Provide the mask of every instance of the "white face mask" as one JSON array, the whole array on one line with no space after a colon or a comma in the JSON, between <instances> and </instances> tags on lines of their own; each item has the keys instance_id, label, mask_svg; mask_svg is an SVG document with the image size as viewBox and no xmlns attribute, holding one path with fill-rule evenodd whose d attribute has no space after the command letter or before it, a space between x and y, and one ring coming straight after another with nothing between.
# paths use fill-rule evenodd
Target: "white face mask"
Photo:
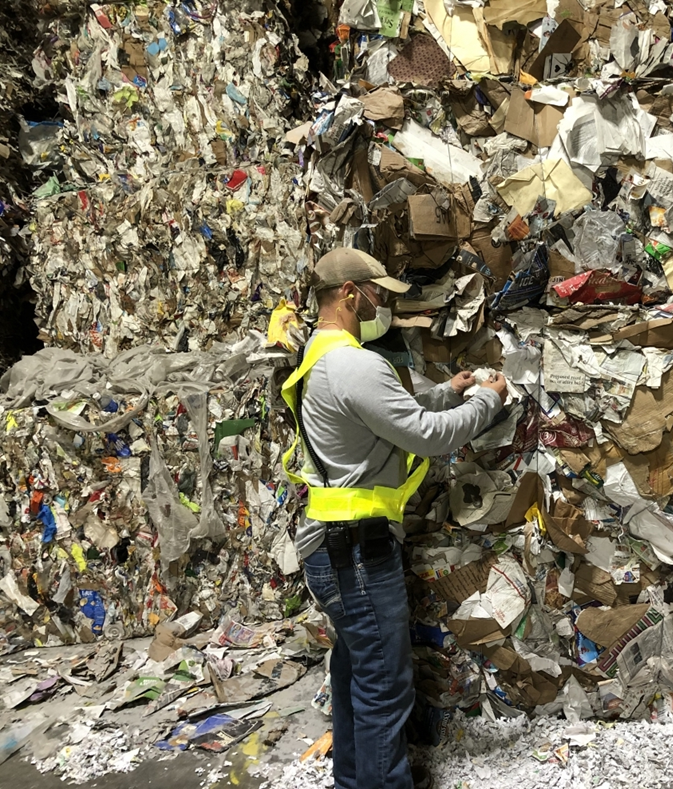
<instances>
[{"instance_id":1,"label":"white face mask","mask_svg":"<svg viewBox=\"0 0 673 789\"><path fill-rule=\"evenodd\" d=\"M391 326L392 318L392 313L390 308L378 306L376 308L376 315L374 319L365 321L360 321L360 338L363 343L371 342L385 335ZM358 287L358 291L374 306L373 301Z\"/></svg>"},{"instance_id":2,"label":"white face mask","mask_svg":"<svg viewBox=\"0 0 673 789\"><path fill-rule=\"evenodd\" d=\"M361 342L371 342L385 335L391 326L392 314L390 308L377 306L376 311L376 315L375 319L361 322L360 326Z\"/></svg>"}]
</instances>

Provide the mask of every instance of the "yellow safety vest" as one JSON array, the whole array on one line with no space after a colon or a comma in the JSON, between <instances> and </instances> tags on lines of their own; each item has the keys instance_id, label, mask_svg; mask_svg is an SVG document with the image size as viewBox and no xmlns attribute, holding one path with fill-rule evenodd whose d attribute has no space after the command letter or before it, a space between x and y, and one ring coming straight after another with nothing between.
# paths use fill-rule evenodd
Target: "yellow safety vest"
<instances>
[{"instance_id":1,"label":"yellow safety vest","mask_svg":"<svg viewBox=\"0 0 673 789\"><path fill-rule=\"evenodd\" d=\"M313 367L325 354L334 349L346 346L363 349L357 339L345 330L331 331L320 330L314 337L300 367L295 370L282 386L282 395L295 417L296 432L293 444L283 457L283 466L288 477L295 485L308 485L308 505L305 512L308 518L326 522L356 520L372 517L386 517L393 521L402 522L407 502L419 487L429 468L429 459L425 459L411 474L403 485L397 488L378 486L372 489L312 487L303 476L298 476L290 471L289 464L297 447L300 436L297 415L297 393L296 386L299 380L307 376ZM411 471L415 455L407 454L407 474Z\"/></svg>"}]
</instances>

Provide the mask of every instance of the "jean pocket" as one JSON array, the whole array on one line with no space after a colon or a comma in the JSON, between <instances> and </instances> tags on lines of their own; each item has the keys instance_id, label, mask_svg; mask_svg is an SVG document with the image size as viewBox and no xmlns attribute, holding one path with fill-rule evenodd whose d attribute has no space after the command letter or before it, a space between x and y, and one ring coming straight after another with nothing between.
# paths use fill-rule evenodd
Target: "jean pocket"
<instances>
[{"instance_id":1,"label":"jean pocket","mask_svg":"<svg viewBox=\"0 0 673 789\"><path fill-rule=\"evenodd\" d=\"M312 557L308 557L304 564L305 575L308 588L323 610L334 620L344 615L344 610L338 580L337 572L328 564L321 562L311 561Z\"/></svg>"},{"instance_id":2,"label":"jean pocket","mask_svg":"<svg viewBox=\"0 0 673 789\"><path fill-rule=\"evenodd\" d=\"M395 553L397 545L394 537L390 534L385 541L381 541L381 545L371 546L368 552L373 555L365 557L367 552L363 551L361 546L360 552L360 556L362 564L365 568L373 568L391 561L391 557L395 557Z\"/></svg>"}]
</instances>

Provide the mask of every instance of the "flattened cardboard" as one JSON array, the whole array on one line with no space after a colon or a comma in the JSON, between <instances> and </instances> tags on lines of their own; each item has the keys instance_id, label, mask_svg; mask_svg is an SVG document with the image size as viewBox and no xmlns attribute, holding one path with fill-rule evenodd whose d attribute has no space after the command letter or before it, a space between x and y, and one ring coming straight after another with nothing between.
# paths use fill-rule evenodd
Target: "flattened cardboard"
<instances>
[{"instance_id":1,"label":"flattened cardboard","mask_svg":"<svg viewBox=\"0 0 673 789\"><path fill-rule=\"evenodd\" d=\"M569 503L560 499L554 502L551 513L543 510L542 518L551 539L558 548L569 553L578 554L585 554L589 552L585 542L593 531L593 525L585 519L581 510Z\"/></svg>"},{"instance_id":2,"label":"flattened cardboard","mask_svg":"<svg viewBox=\"0 0 673 789\"><path fill-rule=\"evenodd\" d=\"M227 150L226 145L224 141L218 138L214 140L210 143L213 154L220 165L226 165L227 161Z\"/></svg>"},{"instance_id":3,"label":"flattened cardboard","mask_svg":"<svg viewBox=\"0 0 673 789\"><path fill-rule=\"evenodd\" d=\"M146 72L145 66L146 62L145 55L146 54L145 47L143 43L127 39L124 43L123 48L128 58L129 65L136 69L139 73Z\"/></svg>"},{"instance_id":4,"label":"flattened cardboard","mask_svg":"<svg viewBox=\"0 0 673 789\"><path fill-rule=\"evenodd\" d=\"M475 619L465 620L449 619L448 624L449 628L453 634L459 646L472 649L472 647L486 644L501 640L507 637L510 632L510 628L502 630L494 619Z\"/></svg>"},{"instance_id":5,"label":"flattened cardboard","mask_svg":"<svg viewBox=\"0 0 673 789\"><path fill-rule=\"evenodd\" d=\"M390 183L399 178L405 178L418 187L428 184L435 184L434 180L431 176L412 164L401 154L385 146L380 148L381 156L379 167L380 172L386 183Z\"/></svg>"},{"instance_id":6,"label":"flattened cardboard","mask_svg":"<svg viewBox=\"0 0 673 789\"><path fill-rule=\"evenodd\" d=\"M432 587L438 596L445 600L461 604L477 591L482 594L486 592L488 579L491 567L497 562L496 554L490 553L480 559L455 570L448 575L440 578L432 583Z\"/></svg>"},{"instance_id":7,"label":"flattened cardboard","mask_svg":"<svg viewBox=\"0 0 673 789\"><path fill-rule=\"evenodd\" d=\"M396 328L417 328L415 327L430 329L434 321L434 320L431 316L417 315L393 315L391 327Z\"/></svg>"},{"instance_id":8,"label":"flattened cardboard","mask_svg":"<svg viewBox=\"0 0 673 789\"><path fill-rule=\"evenodd\" d=\"M448 364L451 360L451 353L449 348L444 339L434 338L430 333L430 331L422 330L422 336L423 352L425 360L434 363L438 362Z\"/></svg>"},{"instance_id":9,"label":"flattened cardboard","mask_svg":"<svg viewBox=\"0 0 673 789\"><path fill-rule=\"evenodd\" d=\"M494 25L500 29L509 22L516 20L520 25L524 25L544 17L547 13L546 0L490 0L489 4L483 10L485 21L490 25Z\"/></svg>"},{"instance_id":10,"label":"flattened cardboard","mask_svg":"<svg viewBox=\"0 0 673 789\"><path fill-rule=\"evenodd\" d=\"M652 347L673 350L673 318L661 318L638 323L622 328L613 334L614 342L616 343L626 339L637 347Z\"/></svg>"},{"instance_id":11,"label":"flattened cardboard","mask_svg":"<svg viewBox=\"0 0 673 789\"><path fill-rule=\"evenodd\" d=\"M661 444L655 450L634 455L624 454L623 461L625 466L636 486L640 495L646 498L661 498L673 495L673 442L670 433L664 433Z\"/></svg>"},{"instance_id":12,"label":"flattened cardboard","mask_svg":"<svg viewBox=\"0 0 673 789\"><path fill-rule=\"evenodd\" d=\"M491 73L495 75L507 75L512 74L514 53L517 41L517 36L507 34L493 25L486 25L483 8L477 7L472 10L480 36L489 56Z\"/></svg>"},{"instance_id":13,"label":"flattened cardboard","mask_svg":"<svg viewBox=\"0 0 673 789\"><path fill-rule=\"evenodd\" d=\"M505 131L530 142L539 147L550 147L557 135L557 127L564 114L564 109L551 105L529 103L523 91L515 86L512 90L509 108L505 124Z\"/></svg>"},{"instance_id":14,"label":"flattened cardboard","mask_svg":"<svg viewBox=\"0 0 673 789\"><path fill-rule=\"evenodd\" d=\"M646 112L657 116L657 124L664 129L671 129L673 125L671 118L673 114L673 96L669 95L661 95L657 96L644 90L640 90L635 94L642 109Z\"/></svg>"},{"instance_id":15,"label":"flattened cardboard","mask_svg":"<svg viewBox=\"0 0 673 789\"><path fill-rule=\"evenodd\" d=\"M471 218L474 205L468 186L459 186L451 190L447 190L449 195L449 208L445 211L440 208L437 200L431 195L415 194L408 197L409 217L409 229L412 239L419 241L428 240L445 240L458 241L468 238L471 232Z\"/></svg>"},{"instance_id":16,"label":"flattened cardboard","mask_svg":"<svg viewBox=\"0 0 673 789\"><path fill-rule=\"evenodd\" d=\"M445 239L456 238L456 222L450 223L449 213L441 208L432 195L416 195L410 195L408 199L409 219L409 230L411 237L417 240L428 239Z\"/></svg>"},{"instance_id":17,"label":"flattened cardboard","mask_svg":"<svg viewBox=\"0 0 673 789\"><path fill-rule=\"evenodd\" d=\"M452 229L455 233L456 240L463 240L469 238L472 230L472 217L474 209L474 201L468 184L456 186L449 190L450 203L449 214Z\"/></svg>"},{"instance_id":18,"label":"flattened cardboard","mask_svg":"<svg viewBox=\"0 0 673 789\"><path fill-rule=\"evenodd\" d=\"M588 466L604 480L609 466L620 461L625 453L612 442L608 442L580 448L561 448L559 452L563 460L575 474L579 474Z\"/></svg>"},{"instance_id":19,"label":"flattened cardboard","mask_svg":"<svg viewBox=\"0 0 673 789\"><path fill-rule=\"evenodd\" d=\"M606 324L611 324L622 316L625 307L617 308L610 305L586 305L580 304L566 309L552 320L553 325L572 330L582 330L590 331ZM612 334L608 334L606 342L612 343ZM597 335L591 335L592 340Z\"/></svg>"},{"instance_id":20,"label":"flattened cardboard","mask_svg":"<svg viewBox=\"0 0 673 789\"><path fill-rule=\"evenodd\" d=\"M390 127L397 130L401 129L404 122L404 100L398 88L394 87L381 87L359 98L365 107L364 115L367 119L381 122Z\"/></svg>"},{"instance_id":21,"label":"flattened cardboard","mask_svg":"<svg viewBox=\"0 0 673 789\"><path fill-rule=\"evenodd\" d=\"M163 661L176 650L184 646L192 645L198 648L204 648L208 643L211 635L207 633L199 634L187 639L180 637L180 633L184 633L184 629L175 623L158 624L155 630L154 638L148 649L148 657L152 660L159 662Z\"/></svg>"},{"instance_id":22,"label":"flattened cardboard","mask_svg":"<svg viewBox=\"0 0 673 789\"><path fill-rule=\"evenodd\" d=\"M462 6L458 6L453 9L453 13L449 15L442 0L425 0L425 9L429 18L437 28L445 43L450 44L451 53L462 65L467 71L487 72L490 67L490 59L479 35L479 30L472 9Z\"/></svg>"},{"instance_id":23,"label":"flattened cardboard","mask_svg":"<svg viewBox=\"0 0 673 789\"><path fill-rule=\"evenodd\" d=\"M593 607L583 610L577 618L576 627L582 634L600 646L609 648L630 630L646 614L650 607L649 602L606 610Z\"/></svg>"},{"instance_id":24,"label":"flattened cardboard","mask_svg":"<svg viewBox=\"0 0 673 789\"><path fill-rule=\"evenodd\" d=\"M484 647L483 653L498 669L506 674L505 683L509 685L519 697L518 701L528 707L549 703L555 700L558 690L558 684L541 672L533 671L529 663L512 649L506 646L497 645L492 647Z\"/></svg>"},{"instance_id":25,"label":"flattened cardboard","mask_svg":"<svg viewBox=\"0 0 673 789\"><path fill-rule=\"evenodd\" d=\"M365 203L369 203L375 194L372 184L371 172L367 157L367 150L364 148L359 148L354 152L352 160L349 179L350 187L354 189L362 195Z\"/></svg>"},{"instance_id":26,"label":"flattened cardboard","mask_svg":"<svg viewBox=\"0 0 673 789\"><path fill-rule=\"evenodd\" d=\"M512 271L512 250L509 244L504 244L499 247L494 247L491 242L490 226L477 225L470 236L470 244L479 256L483 259L494 277L493 285L489 283L488 288L489 293L501 291Z\"/></svg>"},{"instance_id":27,"label":"flattened cardboard","mask_svg":"<svg viewBox=\"0 0 673 789\"><path fill-rule=\"evenodd\" d=\"M576 26L569 19L564 19L549 38L545 46L534 61L526 68L527 72L540 81L544 78L545 66L547 62L547 58L555 54L561 54L572 53L582 37Z\"/></svg>"},{"instance_id":28,"label":"flattened cardboard","mask_svg":"<svg viewBox=\"0 0 673 789\"><path fill-rule=\"evenodd\" d=\"M509 514L505 522L505 527L510 528L514 526L519 526L525 522L525 515L532 505L536 503L543 503L544 497L542 483L538 474L534 472L525 472L520 479L519 486L512 506Z\"/></svg>"},{"instance_id":29,"label":"flattened cardboard","mask_svg":"<svg viewBox=\"0 0 673 789\"><path fill-rule=\"evenodd\" d=\"M564 280L572 277L575 273L575 264L555 249L549 249L548 264L550 279L559 278Z\"/></svg>"},{"instance_id":30,"label":"flattened cardboard","mask_svg":"<svg viewBox=\"0 0 673 789\"><path fill-rule=\"evenodd\" d=\"M605 605L612 607L617 600L618 596L616 587L609 573L583 561L575 571L575 588L582 592L588 597Z\"/></svg>"},{"instance_id":31,"label":"flattened cardboard","mask_svg":"<svg viewBox=\"0 0 673 789\"><path fill-rule=\"evenodd\" d=\"M438 268L444 265L452 256L456 248L456 242L452 240L422 241L417 241L410 239L407 244L408 250L411 255L411 261L410 266L412 269L433 268Z\"/></svg>"},{"instance_id":32,"label":"flattened cardboard","mask_svg":"<svg viewBox=\"0 0 673 789\"><path fill-rule=\"evenodd\" d=\"M443 383L450 380L452 376L439 369L434 363L428 363L426 366L425 376L435 383Z\"/></svg>"},{"instance_id":33,"label":"flattened cardboard","mask_svg":"<svg viewBox=\"0 0 673 789\"><path fill-rule=\"evenodd\" d=\"M618 445L631 454L635 454L655 450L661 443L664 430L670 430L673 425L673 377L670 371L662 375L662 383L659 389L655 390L643 386L637 387L631 404L627 411L622 424L603 422L604 426Z\"/></svg>"}]
</instances>

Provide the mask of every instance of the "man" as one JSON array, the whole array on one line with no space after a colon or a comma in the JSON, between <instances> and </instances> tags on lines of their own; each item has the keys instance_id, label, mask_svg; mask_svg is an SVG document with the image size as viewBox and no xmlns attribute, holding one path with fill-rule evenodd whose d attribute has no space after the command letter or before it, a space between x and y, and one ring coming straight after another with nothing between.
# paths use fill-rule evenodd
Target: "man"
<instances>
[{"instance_id":1,"label":"man","mask_svg":"<svg viewBox=\"0 0 673 789\"><path fill-rule=\"evenodd\" d=\"M293 482L309 484L309 503L295 543L304 560L307 586L333 622L338 636L331 658L335 789L411 789L413 782L403 728L414 703L412 656L408 622L408 607L400 547L404 507L423 479L428 460L411 472L412 456L428 457L446 454L466 444L490 423L502 407L507 385L499 373L465 404L461 395L475 381L466 371L415 399L405 390L391 365L379 355L360 346L385 334L391 322L388 293L404 294L409 286L388 276L382 264L358 250L339 248L322 257L314 271L314 287L319 307L318 329L310 339L298 368L283 386L283 395L294 413L303 442L305 460L301 478L287 471ZM287 470L296 442L283 459Z\"/></svg>"}]
</instances>

